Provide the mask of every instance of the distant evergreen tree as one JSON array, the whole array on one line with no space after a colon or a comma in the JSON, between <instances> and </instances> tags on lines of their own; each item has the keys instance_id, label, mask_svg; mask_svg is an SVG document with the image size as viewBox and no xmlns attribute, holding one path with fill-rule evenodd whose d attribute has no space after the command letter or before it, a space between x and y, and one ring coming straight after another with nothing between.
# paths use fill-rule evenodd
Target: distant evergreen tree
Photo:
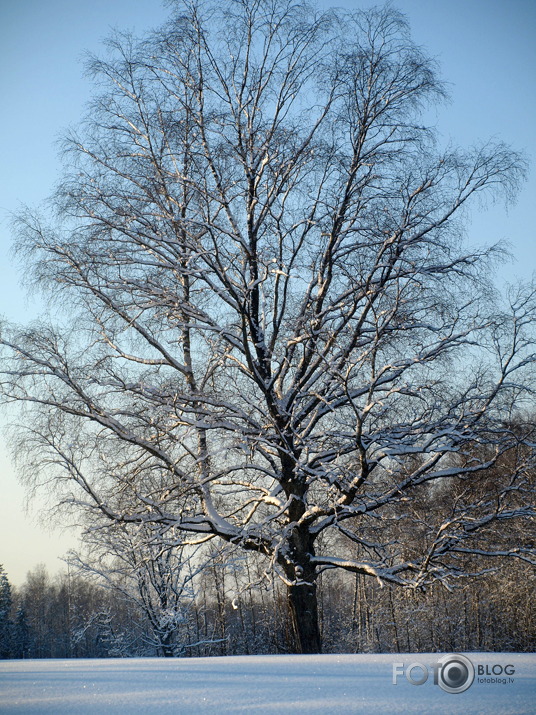
<instances>
[{"instance_id":1,"label":"distant evergreen tree","mask_svg":"<svg viewBox=\"0 0 536 715\"><path fill-rule=\"evenodd\" d=\"M17 610L13 631L12 652L12 657L21 659L31 657L32 655L32 635L25 608L22 603Z\"/></svg>"},{"instance_id":2,"label":"distant evergreen tree","mask_svg":"<svg viewBox=\"0 0 536 715\"><path fill-rule=\"evenodd\" d=\"M11 657L12 639L12 629L13 627L11 619L12 601L11 587L6 573L2 565L0 565L0 658L5 659Z\"/></svg>"}]
</instances>

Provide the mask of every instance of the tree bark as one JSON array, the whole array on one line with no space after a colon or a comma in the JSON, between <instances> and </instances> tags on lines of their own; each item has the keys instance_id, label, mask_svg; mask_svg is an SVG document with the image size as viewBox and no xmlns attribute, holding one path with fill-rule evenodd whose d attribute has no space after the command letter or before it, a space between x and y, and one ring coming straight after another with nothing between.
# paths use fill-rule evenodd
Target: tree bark
<instances>
[{"instance_id":1,"label":"tree bark","mask_svg":"<svg viewBox=\"0 0 536 715\"><path fill-rule=\"evenodd\" d=\"M295 653L321 653L321 639L318 616L317 589L316 583L302 582L287 587L287 594L291 620L294 644Z\"/></svg>"}]
</instances>

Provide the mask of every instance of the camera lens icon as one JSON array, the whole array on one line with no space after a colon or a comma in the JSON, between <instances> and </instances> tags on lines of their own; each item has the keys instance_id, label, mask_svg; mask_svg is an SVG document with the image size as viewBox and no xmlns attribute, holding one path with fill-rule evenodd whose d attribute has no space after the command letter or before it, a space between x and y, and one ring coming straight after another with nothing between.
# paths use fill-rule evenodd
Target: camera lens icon
<instances>
[{"instance_id":1,"label":"camera lens icon","mask_svg":"<svg viewBox=\"0 0 536 715\"><path fill-rule=\"evenodd\" d=\"M472 685L475 674L473 665L467 657L459 654L453 654L442 657L438 661L438 685L445 691L449 693L460 693L465 691Z\"/></svg>"}]
</instances>

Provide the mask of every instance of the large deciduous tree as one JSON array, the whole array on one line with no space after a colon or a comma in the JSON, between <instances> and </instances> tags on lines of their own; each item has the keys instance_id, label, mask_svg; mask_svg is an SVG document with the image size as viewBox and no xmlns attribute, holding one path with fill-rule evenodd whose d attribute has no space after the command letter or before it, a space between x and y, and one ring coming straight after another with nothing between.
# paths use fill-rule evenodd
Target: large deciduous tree
<instances>
[{"instance_id":1,"label":"large deciduous tree","mask_svg":"<svg viewBox=\"0 0 536 715\"><path fill-rule=\"evenodd\" d=\"M507 311L495 296L488 274L498 249L464 246L465 209L478 194L510 195L525 170L522 158L499 142L466 151L438 148L422 117L425 109L445 96L433 62L411 40L404 18L392 8L318 14L306 3L293 0L234 0L226 2L175 2L169 23L142 41L118 34L109 43L107 59L93 59L89 66L99 91L83 126L65 140L67 170L55 196L53 221L28 213L19 219L19 250L28 259L29 274L65 312L65 320L1 332L9 358L2 383L4 394L28 409L21 436L28 475L57 482L60 499L118 522L155 524L194 543L215 537L259 553L286 584L297 652L320 651L316 593L317 576L328 569L342 569L411 588L463 576L470 553L482 560L511 556L533 560L533 495L526 477L534 465L534 444L521 427L532 394L534 291L511 292ZM462 488L481 479L493 469L493 489ZM515 541L503 537L512 522L524 522ZM461 483L455 491L438 488L444 480ZM423 499L435 507L422 513Z\"/></svg>"}]
</instances>

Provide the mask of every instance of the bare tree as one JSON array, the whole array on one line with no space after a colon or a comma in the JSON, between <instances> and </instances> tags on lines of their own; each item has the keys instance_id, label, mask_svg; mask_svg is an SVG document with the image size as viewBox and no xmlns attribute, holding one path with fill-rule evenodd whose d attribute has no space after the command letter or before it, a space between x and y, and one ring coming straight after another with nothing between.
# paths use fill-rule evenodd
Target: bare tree
<instances>
[{"instance_id":1,"label":"bare tree","mask_svg":"<svg viewBox=\"0 0 536 715\"><path fill-rule=\"evenodd\" d=\"M143 616L149 626L149 633L144 639L158 654L168 657L184 654L189 648L200 644L198 638L191 642L188 631L189 622L195 619L195 602L194 577L205 567L204 560L196 549L181 546L174 548L166 543L170 540L145 524L135 525L112 523L88 530L85 534L83 552L71 552L68 561L80 573L90 575L97 583L110 589L112 593L133 605Z\"/></svg>"},{"instance_id":2,"label":"bare tree","mask_svg":"<svg viewBox=\"0 0 536 715\"><path fill-rule=\"evenodd\" d=\"M533 527L534 505L524 475L534 462L534 443L508 425L532 398L534 289L510 295L508 313L495 296L488 274L498 248L466 248L462 242L466 205L489 192L509 197L525 171L522 158L503 144L488 144L467 152L437 149L432 132L423 126L422 110L445 96L433 64L411 40L404 18L392 8L318 14L306 3L289 0L236 0L224 2L176 2L170 23L140 43L123 34L110 40L107 60L93 59L89 65L100 91L79 133L66 138L67 172L54 200L56 216L49 224L29 212L19 220L19 249L28 260L28 273L67 313L63 323L2 331L8 356L2 384L3 393L29 410L22 436L27 473L34 479L53 475L62 500L125 524L149 523L180 530L189 544L216 537L260 554L286 584L297 652L320 651L316 583L320 572L337 568L413 588L463 575L459 553L533 559L534 540L485 544L477 538L491 526L526 520L526 533ZM447 478L469 483L517 447L519 459L508 462L489 498L465 499L463 489L453 504L439 501L424 521L411 500L433 497L437 483Z\"/></svg>"}]
</instances>

